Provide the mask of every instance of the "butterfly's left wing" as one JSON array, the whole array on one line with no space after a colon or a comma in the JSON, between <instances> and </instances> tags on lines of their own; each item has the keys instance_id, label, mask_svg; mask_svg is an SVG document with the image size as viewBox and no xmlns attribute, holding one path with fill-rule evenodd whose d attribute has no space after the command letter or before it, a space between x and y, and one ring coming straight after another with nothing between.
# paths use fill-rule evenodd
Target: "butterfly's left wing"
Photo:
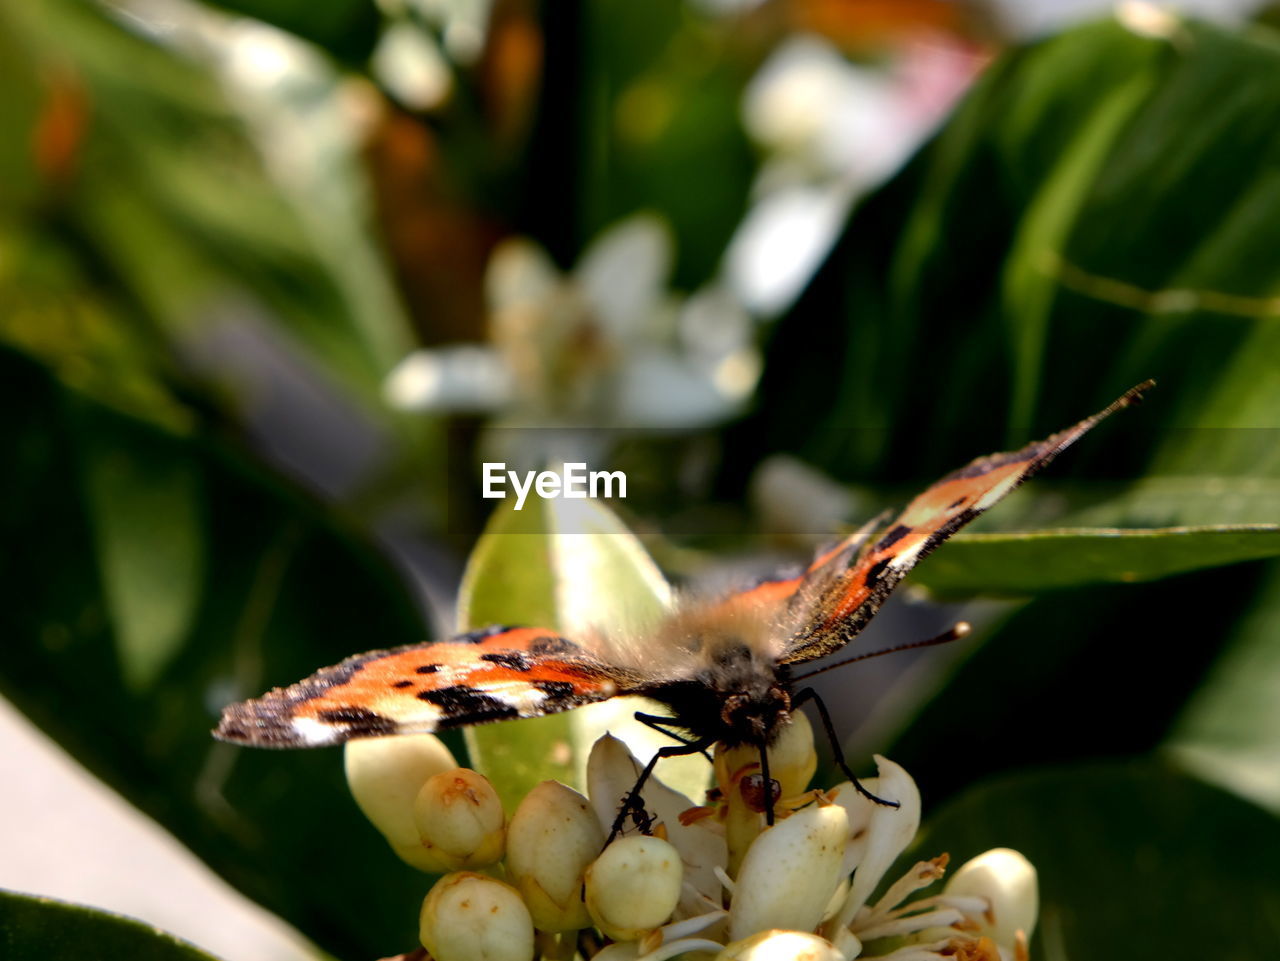
<instances>
[{"instance_id":1,"label":"butterfly's left wing","mask_svg":"<svg viewBox=\"0 0 1280 961\"><path fill-rule=\"evenodd\" d=\"M583 647L544 629L494 627L446 640L357 655L288 687L276 689L261 697L227 706L215 734L219 739L256 746L290 748L335 744L357 737L417 733L500 720L551 714L608 698L635 686L636 679L609 665Z\"/></svg>"},{"instance_id":2,"label":"butterfly's left wing","mask_svg":"<svg viewBox=\"0 0 1280 961\"><path fill-rule=\"evenodd\" d=\"M864 628L906 573L939 544L1012 491L1112 412L1136 403L1154 382L1148 381L1128 391L1107 408L1069 428L1019 450L982 457L939 480L915 498L877 540L863 542L857 551L837 548L824 563L822 557L795 588L791 605L807 613L783 655L783 663L802 662L823 656L845 645Z\"/></svg>"}]
</instances>

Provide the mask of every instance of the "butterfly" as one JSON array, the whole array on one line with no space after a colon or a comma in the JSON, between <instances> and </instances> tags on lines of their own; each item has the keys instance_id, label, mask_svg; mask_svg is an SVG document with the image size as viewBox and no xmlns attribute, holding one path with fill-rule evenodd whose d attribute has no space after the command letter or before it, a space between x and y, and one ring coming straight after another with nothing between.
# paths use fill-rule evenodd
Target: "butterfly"
<instances>
[{"instance_id":1,"label":"butterfly","mask_svg":"<svg viewBox=\"0 0 1280 961\"><path fill-rule=\"evenodd\" d=\"M798 691L793 667L841 650L863 630L904 576L937 546L1020 485L1110 414L1139 401L1153 380L1134 387L1096 415L1019 450L978 458L928 487L888 524L870 523L813 560L801 574L768 580L720 599L686 602L649 630L635 636L612 636L603 628L575 641L539 627L493 626L445 640L359 654L295 684L226 708L214 735L221 740L257 746L284 748L322 746L362 737L415 733L556 713L621 695L643 695L666 706L671 716L636 715L680 742L660 750L639 780L641 785L661 757L702 752L716 744L760 746L763 784L769 785L766 751L803 701L813 700L832 739L837 762L862 791L840 754L825 707L809 687ZM930 644L964 633L954 629Z\"/></svg>"}]
</instances>

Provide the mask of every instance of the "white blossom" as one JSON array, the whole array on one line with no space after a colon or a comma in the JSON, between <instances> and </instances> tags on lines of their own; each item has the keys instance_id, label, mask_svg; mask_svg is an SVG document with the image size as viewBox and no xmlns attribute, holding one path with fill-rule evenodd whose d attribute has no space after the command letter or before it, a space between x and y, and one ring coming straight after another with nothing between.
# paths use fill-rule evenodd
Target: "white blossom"
<instances>
[{"instance_id":1,"label":"white blossom","mask_svg":"<svg viewBox=\"0 0 1280 961\"><path fill-rule=\"evenodd\" d=\"M384 383L384 397L394 407L421 411L489 413L495 427L689 429L715 424L735 414L755 387L761 364L751 321L728 290L712 284L683 299L669 294L665 287L673 262L672 241L666 224L654 215L640 214L607 228L584 252L573 272L562 275L542 248L528 238L512 238L500 244L491 257L486 278L489 325L488 342L419 349L402 360ZM504 451L506 461L539 465L552 454L562 459L581 450ZM555 432L541 432L541 445L556 441Z\"/></svg>"}]
</instances>

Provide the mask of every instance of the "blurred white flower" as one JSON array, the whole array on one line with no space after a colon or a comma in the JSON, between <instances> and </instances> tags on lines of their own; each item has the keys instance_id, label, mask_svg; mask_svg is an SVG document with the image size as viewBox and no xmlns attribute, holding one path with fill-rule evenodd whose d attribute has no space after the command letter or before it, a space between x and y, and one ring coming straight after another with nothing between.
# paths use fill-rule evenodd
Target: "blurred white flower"
<instances>
[{"instance_id":1,"label":"blurred white flower","mask_svg":"<svg viewBox=\"0 0 1280 961\"><path fill-rule=\"evenodd\" d=\"M427 111L437 108L447 100L453 89L453 75L451 67L430 33L414 22L406 19L391 24L383 32L372 55L370 66L372 72L384 88L403 104L414 110Z\"/></svg>"},{"instance_id":2,"label":"blurred white flower","mask_svg":"<svg viewBox=\"0 0 1280 961\"><path fill-rule=\"evenodd\" d=\"M374 77L400 101L416 110L431 110L445 102L454 89L454 66L471 66L482 54L487 38L487 28L491 10L491 0L375 0L387 24L375 50L370 64Z\"/></svg>"},{"instance_id":3,"label":"blurred white flower","mask_svg":"<svg viewBox=\"0 0 1280 961\"><path fill-rule=\"evenodd\" d=\"M492 5L491 0L376 0L387 14L402 14L411 11L439 32L445 49L451 59L464 65L472 63L481 53L486 37L486 29Z\"/></svg>"},{"instance_id":4,"label":"blurred white flower","mask_svg":"<svg viewBox=\"0 0 1280 961\"><path fill-rule=\"evenodd\" d=\"M1109 11L1115 10L1123 14L1126 8L1144 7L1149 9L1139 14L1145 25L1159 24L1159 17L1193 17L1228 24L1240 24L1267 5L1268 0L1163 0L1137 3L1130 0L1038 0L990 0L989 7L1001 29L1016 38L1025 39L1038 37L1067 29L1080 22L1106 16Z\"/></svg>"},{"instance_id":5,"label":"blurred white flower","mask_svg":"<svg viewBox=\"0 0 1280 961\"><path fill-rule=\"evenodd\" d=\"M749 499L763 529L769 533L808 543L816 536L826 538L831 530L838 530L848 517L869 513L854 492L801 460L786 454L773 454L761 461L751 476L748 487Z\"/></svg>"},{"instance_id":6,"label":"blurred white flower","mask_svg":"<svg viewBox=\"0 0 1280 961\"><path fill-rule=\"evenodd\" d=\"M411 410L492 413L494 426L583 428L600 427L678 430L714 425L737 412L754 387L761 367L750 320L728 291L709 286L682 300L669 296L665 286L672 264L672 242L665 224L653 215L637 215L608 229L591 244L571 274L561 274L541 247L524 237L506 241L494 251L485 280L490 320L489 342L419 350L406 357L385 381L385 397L392 406Z\"/></svg>"},{"instance_id":7,"label":"blurred white flower","mask_svg":"<svg viewBox=\"0 0 1280 961\"><path fill-rule=\"evenodd\" d=\"M770 154L757 179L755 202L734 236L725 261L730 286L750 310L764 316L781 313L799 293L830 248L856 200L891 176L930 134L981 68L983 59L951 35L931 34L905 42L882 61L869 66L852 63L823 37L796 34L778 46L747 87L742 106L744 127Z\"/></svg>"}]
</instances>

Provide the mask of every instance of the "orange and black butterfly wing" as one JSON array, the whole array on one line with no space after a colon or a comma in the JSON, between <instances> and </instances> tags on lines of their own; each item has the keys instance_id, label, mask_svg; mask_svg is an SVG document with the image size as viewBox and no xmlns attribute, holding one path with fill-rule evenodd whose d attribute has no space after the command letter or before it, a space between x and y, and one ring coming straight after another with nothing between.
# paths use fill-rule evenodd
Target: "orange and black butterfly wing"
<instances>
[{"instance_id":1,"label":"orange and black butterfly wing","mask_svg":"<svg viewBox=\"0 0 1280 961\"><path fill-rule=\"evenodd\" d=\"M1004 497L1110 414L1137 402L1154 383L1150 380L1128 391L1107 408L1071 427L1021 449L980 458L939 480L910 502L906 509L874 540L866 539L856 551L837 548L825 563L817 563L796 588L792 605L801 607L808 613L787 647L783 663L797 663L821 657L845 645L864 628L904 576L943 541Z\"/></svg>"},{"instance_id":2,"label":"orange and black butterfly wing","mask_svg":"<svg viewBox=\"0 0 1280 961\"><path fill-rule=\"evenodd\" d=\"M882 516L838 543L819 552L815 559L805 569L792 568L790 572L763 579L746 588L731 593L711 604L711 610L731 616L742 614L782 621L788 608L796 604L802 584L811 590L816 581L823 573L845 568L880 524Z\"/></svg>"},{"instance_id":3,"label":"orange and black butterfly wing","mask_svg":"<svg viewBox=\"0 0 1280 961\"><path fill-rule=\"evenodd\" d=\"M543 629L495 627L447 640L357 655L288 687L276 689L256 699L229 705L214 735L223 740L259 746L289 748L329 745L359 737L416 733L513 718L542 716L608 698L631 685L631 679L572 642Z\"/></svg>"}]
</instances>

